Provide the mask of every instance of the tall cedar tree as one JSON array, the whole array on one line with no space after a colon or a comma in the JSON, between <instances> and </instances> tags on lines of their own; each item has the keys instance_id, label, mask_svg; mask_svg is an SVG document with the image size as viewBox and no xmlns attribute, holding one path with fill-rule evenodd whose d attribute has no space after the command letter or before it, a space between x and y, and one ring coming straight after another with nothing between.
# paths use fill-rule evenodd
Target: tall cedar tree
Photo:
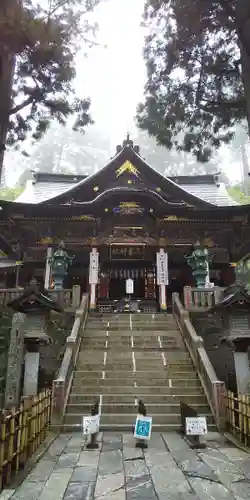
<instances>
[{"instance_id":1,"label":"tall cedar tree","mask_svg":"<svg viewBox=\"0 0 250 500\"><path fill-rule=\"evenodd\" d=\"M84 128L91 120L89 112L90 103L89 99L80 99L75 95L73 83L76 72L74 61L78 45L85 43L89 45L93 44L95 26L90 24L87 19L88 15L101 0L43 0L43 2L34 0L1 0L0 11L0 158L0 172L2 166L3 156L6 144L17 144L31 136L35 139L40 139L48 127L53 118L64 124L70 115L75 115L74 128L78 130Z\"/></svg>"},{"instance_id":2,"label":"tall cedar tree","mask_svg":"<svg viewBox=\"0 0 250 500\"><path fill-rule=\"evenodd\" d=\"M228 143L232 138L235 124L247 120L250 134L250 0L146 0L144 17L149 33L145 40L144 56L146 61L148 77L145 87L145 101L138 106L137 120L139 126L168 148L177 147L185 151L194 153L199 161L206 162L211 156L213 148L218 148L223 142Z\"/></svg>"}]
</instances>

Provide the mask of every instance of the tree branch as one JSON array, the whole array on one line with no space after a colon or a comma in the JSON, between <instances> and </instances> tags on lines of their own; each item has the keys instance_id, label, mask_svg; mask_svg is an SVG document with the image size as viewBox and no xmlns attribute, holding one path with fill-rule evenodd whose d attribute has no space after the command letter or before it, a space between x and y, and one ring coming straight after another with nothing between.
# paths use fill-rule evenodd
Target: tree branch
<instances>
[{"instance_id":1,"label":"tree branch","mask_svg":"<svg viewBox=\"0 0 250 500\"><path fill-rule=\"evenodd\" d=\"M29 96L28 98L18 105L14 106L11 110L10 109L9 116L15 114L20 111L24 108L31 104L34 100L34 98L33 96Z\"/></svg>"}]
</instances>

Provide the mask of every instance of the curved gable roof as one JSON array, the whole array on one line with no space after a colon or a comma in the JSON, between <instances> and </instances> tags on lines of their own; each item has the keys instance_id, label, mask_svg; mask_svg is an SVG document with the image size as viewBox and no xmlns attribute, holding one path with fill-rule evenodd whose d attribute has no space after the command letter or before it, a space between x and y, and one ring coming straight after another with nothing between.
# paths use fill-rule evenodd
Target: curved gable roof
<instances>
[{"instance_id":1,"label":"curved gable roof","mask_svg":"<svg viewBox=\"0 0 250 500\"><path fill-rule=\"evenodd\" d=\"M147 182L148 191L152 185L152 192L156 185L161 188L161 192L166 198L170 194L172 199L196 207L208 207L229 206L238 205L229 195L224 184L218 182L217 178L213 175L181 176L166 177L158 172L143 159L134 148L131 140L127 144L125 140L124 145L105 167L88 176L40 173L36 174L34 181L28 181L25 190L14 202L27 204L59 205L64 204L77 197L84 201L92 202L99 199L97 195L93 190L93 186L103 183L103 192L121 187L117 175L117 171L127 160L137 168L140 174Z\"/></svg>"},{"instance_id":2,"label":"curved gable roof","mask_svg":"<svg viewBox=\"0 0 250 500\"><path fill-rule=\"evenodd\" d=\"M179 201L185 202L194 206L209 206L210 203L189 192L170 178L165 177L148 164L131 146L124 146L111 160L105 167L83 179L77 183L69 185L64 191L50 199L41 201L42 204L50 202L55 203L65 202L80 194L84 197L84 193L89 196L89 189L93 190L93 185L98 185L103 179L105 183L105 180L113 176L113 181L116 181L116 172L119 167L121 167L127 160L138 169L140 173L147 181L153 185L161 187L161 193L170 194ZM93 197L92 202L99 197L94 194ZM119 187L119 181L117 180L117 187ZM108 182L107 184L107 190L109 189Z\"/></svg>"}]
</instances>

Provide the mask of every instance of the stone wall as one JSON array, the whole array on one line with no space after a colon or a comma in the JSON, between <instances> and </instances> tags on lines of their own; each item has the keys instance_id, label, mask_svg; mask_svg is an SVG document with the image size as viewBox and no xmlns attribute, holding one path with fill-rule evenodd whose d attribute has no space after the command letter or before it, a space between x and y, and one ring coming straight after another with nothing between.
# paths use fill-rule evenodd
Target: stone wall
<instances>
[{"instance_id":1,"label":"stone wall","mask_svg":"<svg viewBox=\"0 0 250 500\"><path fill-rule=\"evenodd\" d=\"M219 320L212 316L208 317L196 314L190 314L192 323L198 335L202 337L204 341L204 346L219 380L225 382L227 388L234 391L236 390L236 380L234 364L233 351L223 340L225 337L225 332L220 328Z\"/></svg>"}]
</instances>

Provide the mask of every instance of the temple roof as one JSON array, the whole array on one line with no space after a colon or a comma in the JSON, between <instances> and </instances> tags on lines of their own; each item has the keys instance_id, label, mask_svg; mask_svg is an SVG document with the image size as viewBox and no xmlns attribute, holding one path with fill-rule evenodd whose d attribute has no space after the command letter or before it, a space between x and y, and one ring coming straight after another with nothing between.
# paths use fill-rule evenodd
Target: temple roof
<instances>
[{"instance_id":1,"label":"temple roof","mask_svg":"<svg viewBox=\"0 0 250 500\"><path fill-rule=\"evenodd\" d=\"M247 289L245 285L239 282L235 282L235 283L226 288L222 294L220 301L216 304L209 310L212 312L220 311L224 310L228 312L233 308L234 310L238 308L238 309L246 306L250 309L250 296Z\"/></svg>"},{"instance_id":2,"label":"temple roof","mask_svg":"<svg viewBox=\"0 0 250 500\"><path fill-rule=\"evenodd\" d=\"M130 166L130 173L134 173L138 178L138 183L132 186L127 186L127 190L145 189L145 183L148 190L152 191L157 187L161 192L164 199L168 199L170 195L172 201L174 201L193 206L214 207L233 206L238 204L229 196L224 184L219 182L218 175L176 176L166 177L159 173L140 156L138 146L134 146L132 141L128 138L122 145L117 147L117 153L106 166L90 176L41 173L35 174L33 181L28 181L25 189L21 195L15 200L16 203L29 204L48 204L59 205L63 202L71 200L75 198L84 200L85 204L88 202L94 203L94 198L89 199L89 193L93 191L93 186L103 185L102 191L113 191L125 186L121 182L123 174L128 172ZM101 192L94 193L96 200Z\"/></svg>"},{"instance_id":3,"label":"temple roof","mask_svg":"<svg viewBox=\"0 0 250 500\"><path fill-rule=\"evenodd\" d=\"M35 314L50 311L62 312L63 311L57 302L53 301L45 291L40 291L37 286L28 286L23 292L23 294L8 303L8 307L10 307L18 312Z\"/></svg>"}]
</instances>

